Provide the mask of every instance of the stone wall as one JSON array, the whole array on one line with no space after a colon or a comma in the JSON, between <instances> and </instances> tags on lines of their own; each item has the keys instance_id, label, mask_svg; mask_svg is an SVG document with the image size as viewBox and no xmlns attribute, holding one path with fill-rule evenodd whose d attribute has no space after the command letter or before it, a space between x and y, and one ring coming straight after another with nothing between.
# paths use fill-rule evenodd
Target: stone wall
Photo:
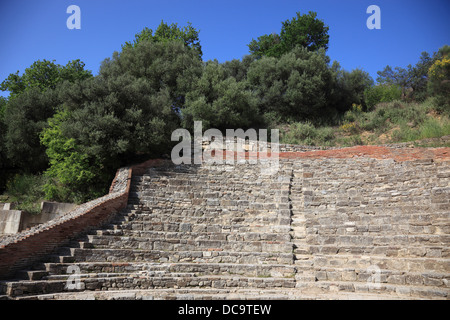
<instances>
[{"instance_id":1,"label":"stone wall","mask_svg":"<svg viewBox=\"0 0 450 320\"><path fill-rule=\"evenodd\" d=\"M21 225L22 216L23 212L19 210L0 210L0 235L13 234L19 232Z\"/></svg>"},{"instance_id":2,"label":"stone wall","mask_svg":"<svg viewBox=\"0 0 450 320\"><path fill-rule=\"evenodd\" d=\"M0 236L19 233L19 232L50 221L57 218L74 209L76 206L75 204L50 202L43 201L41 204L41 212L38 214L32 214L28 212L19 210L11 210L11 204L5 204L3 210L0 209Z\"/></svg>"},{"instance_id":3,"label":"stone wall","mask_svg":"<svg viewBox=\"0 0 450 320\"><path fill-rule=\"evenodd\" d=\"M19 231L25 230L31 228L40 224L46 223L63 215L69 212L74 209L77 205L69 203L63 203L49 202L45 201L41 203L41 212L38 214L31 214L23 211L21 225Z\"/></svg>"}]
</instances>

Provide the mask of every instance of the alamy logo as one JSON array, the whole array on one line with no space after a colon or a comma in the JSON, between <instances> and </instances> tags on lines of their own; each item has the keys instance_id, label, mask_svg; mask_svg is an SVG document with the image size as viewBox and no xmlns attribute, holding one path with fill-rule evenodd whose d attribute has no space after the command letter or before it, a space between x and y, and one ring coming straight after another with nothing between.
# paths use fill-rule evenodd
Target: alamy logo
<instances>
[{"instance_id":1,"label":"alamy logo","mask_svg":"<svg viewBox=\"0 0 450 320\"><path fill-rule=\"evenodd\" d=\"M366 272L370 275L369 276L367 280L367 285L370 291L371 290L377 290L381 289L381 270L379 266L377 265L371 265L367 268Z\"/></svg>"},{"instance_id":2,"label":"alamy logo","mask_svg":"<svg viewBox=\"0 0 450 320\"><path fill-rule=\"evenodd\" d=\"M371 5L367 8L366 12L367 14L371 14L371 15L367 20L366 24L368 29L372 30L375 29L381 29L381 10L379 6L375 5Z\"/></svg>"},{"instance_id":3,"label":"alamy logo","mask_svg":"<svg viewBox=\"0 0 450 320\"><path fill-rule=\"evenodd\" d=\"M79 6L75 5L69 5L71 6L67 7L66 13L71 14L68 18L66 22L66 25L68 29L81 29L81 11Z\"/></svg>"},{"instance_id":4,"label":"alamy logo","mask_svg":"<svg viewBox=\"0 0 450 320\"><path fill-rule=\"evenodd\" d=\"M270 149L269 153L267 129L259 129L259 133L254 129L249 129L245 131L242 129L226 129L226 136L225 140L221 131L217 129L209 129L202 133L202 121L194 121L194 138L193 142L190 132L185 129L176 129L172 134L171 141L181 141L172 149L171 156L172 162L177 165L184 164L194 164L214 166L218 169L224 169L224 165L231 165L247 163L261 166L261 174L266 175L272 175L279 171L279 130L275 129L271 130ZM202 147L206 141L206 148Z\"/></svg>"},{"instance_id":5,"label":"alamy logo","mask_svg":"<svg viewBox=\"0 0 450 320\"><path fill-rule=\"evenodd\" d=\"M70 274L66 282L65 289L68 290L79 290L83 289L83 284L81 281L80 277L81 271L79 267L75 265L70 265L67 269L67 273Z\"/></svg>"}]
</instances>

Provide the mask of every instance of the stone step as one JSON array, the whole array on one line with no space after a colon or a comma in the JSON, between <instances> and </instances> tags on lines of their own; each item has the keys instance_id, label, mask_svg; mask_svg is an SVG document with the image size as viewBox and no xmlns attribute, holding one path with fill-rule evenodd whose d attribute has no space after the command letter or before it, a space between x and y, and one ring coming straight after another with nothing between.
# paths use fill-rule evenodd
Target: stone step
<instances>
[{"instance_id":1,"label":"stone step","mask_svg":"<svg viewBox=\"0 0 450 320\"><path fill-rule=\"evenodd\" d=\"M235 218L235 222L217 223L216 218L211 221L202 218L186 220L188 219L172 218L170 222L164 221L153 221L135 222L111 225L107 226L108 229L122 229L142 231L158 231L183 232L183 227L190 224L191 226L191 232L221 232L226 231L246 233L253 232L266 233L288 233L291 228L287 221L279 221L275 224L271 224L267 221L260 221L246 224L242 224L241 218Z\"/></svg>"},{"instance_id":2,"label":"stone step","mask_svg":"<svg viewBox=\"0 0 450 320\"><path fill-rule=\"evenodd\" d=\"M258 213L271 212L275 209L289 209L289 205L288 200L282 201L279 199L272 199L270 202L263 199L256 199L236 200L228 198L214 198L203 196L192 196L184 195L179 199L163 198L157 199L153 197L149 197L139 200L130 200L123 215L136 213L138 216L153 213L163 214L194 215L200 213L204 215L216 212L225 212L225 209L229 211L241 211L245 209L252 210Z\"/></svg>"},{"instance_id":3,"label":"stone step","mask_svg":"<svg viewBox=\"0 0 450 320\"><path fill-rule=\"evenodd\" d=\"M432 235L436 234L441 235L450 235L450 227L448 223L437 224L429 226L415 226L408 224L385 224L355 225L338 224L322 225L306 225L307 234L316 234L325 235L325 236L337 234L338 235L363 235L381 233L385 235L396 235L400 234L407 235Z\"/></svg>"},{"instance_id":4,"label":"stone step","mask_svg":"<svg viewBox=\"0 0 450 320\"><path fill-rule=\"evenodd\" d=\"M331 210L327 213L322 213L318 215L314 212L310 212L302 208L300 213L301 213L307 221L309 226L325 224L344 224L348 222L358 225L371 224L410 224L416 226L424 226L444 223L449 217L449 210L441 212L431 211L434 213L425 213L421 211L413 212L409 213L404 210L392 211L388 214L381 210L368 209L359 211L356 210L339 212L340 211ZM292 210L294 216L298 215L295 205ZM433 208L428 208L426 209L430 210Z\"/></svg>"},{"instance_id":5,"label":"stone step","mask_svg":"<svg viewBox=\"0 0 450 320\"><path fill-rule=\"evenodd\" d=\"M74 257L69 255L70 253L70 252L66 254L62 253L61 255L54 254L56 255L51 255L48 257L48 261L50 262L57 263L70 263L75 262L75 258ZM59 251L63 251L65 249L59 249Z\"/></svg>"},{"instance_id":6,"label":"stone step","mask_svg":"<svg viewBox=\"0 0 450 320\"><path fill-rule=\"evenodd\" d=\"M20 279L29 280L40 280L49 275L49 272L44 270L22 270L17 273L17 277Z\"/></svg>"},{"instance_id":7,"label":"stone step","mask_svg":"<svg viewBox=\"0 0 450 320\"><path fill-rule=\"evenodd\" d=\"M376 246L391 245L414 246L436 246L438 247L443 246L448 247L450 243L450 235L441 235L437 234L433 235L401 235L397 234L393 235L378 235L374 234L360 235L328 235L308 234L306 238L307 243L311 245L371 245Z\"/></svg>"},{"instance_id":8,"label":"stone step","mask_svg":"<svg viewBox=\"0 0 450 320\"><path fill-rule=\"evenodd\" d=\"M133 205L146 205L149 207L164 208L164 204L169 202L175 208L188 204L195 208L207 207L220 205L224 207L229 208L244 206L249 206L256 209L269 209L277 204L288 202L287 196L282 195L280 191L272 191L275 193L258 196L250 196L243 200L240 194L247 191L236 192L226 197L218 193L210 194L197 194L193 191L187 192L181 192L178 190L166 190L167 194L158 194L150 191L142 192L139 196L135 195L130 195L128 204Z\"/></svg>"},{"instance_id":9,"label":"stone step","mask_svg":"<svg viewBox=\"0 0 450 320\"><path fill-rule=\"evenodd\" d=\"M87 241L83 241L79 240L77 241L72 241L68 243L69 246L75 248L95 248L94 244Z\"/></svg>"},{"instance_id":10,"label":"stone step","mask_svg":"<svg viewBox=\"0 0 450 320\"><path fill-rule=\"evenodd\" d=\"M6 295L13 297L24 295L31 295L55 293L68 291L103 290L107 290L119 288L130 289L176 288L196 287L201 288L282 288L295 288L295 278L251 277L242 277L237 275L203 276L193 277L183 276L179 277L167 276L158 277L142 275L133 275L131 276L119 276L92 278L80 278L68 280L47 280L25 281L18 282L12 281L6 283Z\"/></svg>"},{"instance_id":11,"label":"stone step","mask_svg":"<svg viewBox=\"0 0 450 320\"><path fill-rule=\"evenodd\" d=\"M243 276L250 276L257 277L261 276L284 277L293 277L296 272L296 267L292 265L266 264L240 264L218 263L155 263L131 262L127 263L105 262L79 262L77 263L68 263L64 264L58 263L45 263L45 270L53 275L66 275L69 267L77 267L80 272L88 274L91 273L116 273L148 271L162 271L178 273L192 273L196 275L204 275L237 274Z\"/></svg>"},{"instance_id":12,"label":"stone step","mask_svg":"<svg viewBox=\"0 0 450 320\"><path fill-rule=\"evenodd\" d=\"M312 256L307 260L296 260L295 265L301 265L303 261L312 262L315 268L331 267L350 268L366 269L373 266L379 266L377 268L395 271L414 272L424 272L449 273L450 269L450 259L436 258L422 258L400 257L392 257L376 256L360 255L344 254L334 255L317 254Z\"/></svg>"},{"instance_id":13,"label":"stone step","mask_svg":"<svg viewBox=\"0 0 450 320\"><path fill-rule=\"evenodd\" d=\"M383 283L400 285L425 286L429 286L450 289L450 278L449 274L430 272L408 272L387 270L379 269L374 266L366 269L340 268L335 268L331 267L325 268L316 268L312 267L297 273L295 277L297 281L304 282L337 281L341 282L350 281L350 282ZM305 277L307 275L310 277Z\"/></svg>"},{"instance_id":14,"label":"stone step","mask_svg":"<svg viewBox=\"0 0 450 320\"><path fill-rule=\"evenodd\" d=\"M93 231L91 235L107 237L105 236L115 236L134 237L150 239L167 239L200 240L218 240L241 241L282 241L287 242L291 241L291 237L289 234L249 232L240 233L227 231L219 232L191 232L186 230L192 230L192 225L184 225L181 232L146 231L132 230L123 229L119 230L107 229ZM82 241L87 241L89 237L84 237L79 239Z\"/></svg>"},{"instance_id":15,"label":"stone step","mask_svg":"<svg viewBox=\"0 0 450 320\"><path fill-rule=\"evenodd\" d=\"M359 240L358 238L350 239L341 244L323 244L319 245L315 244L311 244L308 238L304 239L296 239L294 234L292 241L294 245L294 253L309 254L334 254L338 255L346 254L376 256L398 257L403 258L408 257L412 258L416 257L435 258L450 258L450 250L446 244L442 244L430 243L430 245L425 245L421 242L415 243L407 243L397 242L393 240L390 243L381 245L379 244L371 243L370 239L364 239Z\"/></svg>"},{"instance_id":16,"label":"stone step","mask_svg":"<svg viewBox=\"0 0 450 320\"><path fill-rule=\"evenodd\" d=\"M118 221L130 221L138 219L144 220L152 217L156 214L169 216L174 215L181 218L192 217L209 217L209 215L219 214L221 216L234 215L239 214L240 216L244 212L250 216L261 215L269 213L282 213L291 215L289 208L289 204L279 203L273 203L266 207L259 206L259 203L254 203L244 206L249 209L243 209L238 206L230 206L222 205L214 207L203 205L193 205L190 203L184 203L182 207L178 208L174 206L168 208L167 202L160 206L154 204L150 204L151 207L142 206L138 207L128 204L129 207L118 216Z\"/></svg>"},{"instance_id":17,"label":"stone step","mask_svg":"<svg viewBox=\"0 0 450 320\"><path fill-rule=\"evenodd\" d=\"M135 192L141 192L149 189L152 190L158 190L156 187L163 189L172 189L187 190L184 188L188 188L192 190L204 190L208 189L211 190L218 189L218 186L226 186L230 187L235 185L234 182L239 179L242 188L252 185L247 181L243 180L236 176L232 178L234 181L227 181L219 177L211 179L204 179L194 175L192 176L182 176L172 177L169 179L151 179L148 181L134 181L132 191ZM269 177L265 180L260 179L259 186L262 189L269 189L273 192L276 188L280 189L287 185L287 182L280 182L276 180L276 177ZM260 177L251 177L256 184L259 183L255 181Z\"/></svg>"},{"instance_id":18,"label":"stone step","mask_svg":"<svg viewBox=\"0 0 450 320\"><path fill-rule=\"evenodd\" d=\"M92 249L70 248L62 248L61 253L64 261L50 261L53 262L95 262L109 261L122 262L144 261L155 262L203 262L222 263L242 263L246 264L250 263L287 264L292 264L294 257L293 253L257 252L244 252L224 251L220 248L210 248L203 251L199 250L191 251L173 251L137 249ZM70 252L70 257L67 253Z\"/></svg>"},{"instance_id":19,"label":"stone step","mask_svg":"<svg viewBox=\"0 0 450 320\"><path fill-rule=\"evenodd\" d=\"M293 245L291 242L272 241L243 241L221 240L195 240L173 239L155 239L140 237L97 236L88 236L90 242L78 242L80 248L128 248L152 250L185 251L190 251L207 250L210 248L219 248L225 251L254 252L277 252L292 253Z\"/></svg>"},{"instance_id":20,"label":"stone step","mask_svg":"<svg viewBox=\"0 0 450 320\"><path fill-rule=\"evenodd\" d=\"M312 283L297 283L296 288L306 293L314 294L326 293L341 293L370 294L379 294L382 296L388 296L405 298L410 299L432 299L447 300L450 295L450 289L444 288L432 288L425 286L409 286L393 284L381 283L382 284L374 283L351 282L343 281L319 281Z\"/></svg>"},{"instance_id":21,"label":"stone step","mask_svg":"<svg viewBox=\"0 0 450 320\"><path fill-rule=\"evenodd\" d=\"M247 226L264 226L269 230L280 225L286 226L290 226L291 222L289 217L287 215L278 213L274 211L262 213L254 216L245 217L241 212L231 212L224 214L222 211L218 212L206 214L202 213L198 216L182 215L158 213L154 213L147 216L141 216L140 218L127 221L124 219L117 219L112 221L113 224L132 224L130 225L155 222L160 223L186 223L195 224L230 225L237 224Z\"/></svg>"},{"instance_id":22,"label":"stone step","mask_svg":"<svg viewBox=\"0 0 450 320\"><path fill-rule=\"evenodd\" d=\"M75 276L79 279L107 278L116 277L156 277L195 277L198 276L194 273L190 273L186 272L182 273L171 272L163 270L152 271L150 270L142 270L138 272L118 273L80 273ZM66 274L58 274L56 275L50 275L43 278L42 280L67 280L74 275Z\"/></svg>"},{"instance_id":23,"label":"stone step","mask_svg":"<svg viewBox=\"0 0 450 320\"><path fill-rule=\"evenodd\" d=\"M198 223L198 224L187 223L181 222L164 223L160 222L143 222L134 224L130 223L126 224L112 224L105 226L105 230L108 234L113 229L113 234L118 235L128 231L139 232L182 232L187 226L191 225L191 232L197 232L208 233L213 232L220 233L224 232L237 233L247 233L252 232L251 228L247 225L243 225L235 224L230 226L217 224Z\"/></svg>"},{"instance_id":24,"label":"stone step","mask_svg":"<svg viewBox=\"0 0 450 320\"><path fill-rule=\"evenodd\" d=\"M243 180L245 183L251 184L250 178L254 178L253 182L273 181L279 183L288 182L288 180L282 178L288 175L284 172L280 171L276 174L262 178L260 174L260 169L255 166L250 167L247 165L241 165L229 167L231 169L247 167L246 173L243 175L241 171L232 170L228 171L210 170L207 168L203 168L199 171L177 172L172 170L148 172L146 174L139 176L133 176L133 182L136 184L140 183L144 184L153 183L164 183L167 181L183 181L188 180L192 185L196 185L196 182L201 182L203 183L208 182L213 183L218 181L224 183L233 179ZM246 179L242 179L244 175ZM197 185L202 185L198 183Z\"/></svg>"},{"instance_id":25,"label":"stone step","mask_svg":"<svg viewBox=\"0 0 450 320\"><path fill-rule=\"evenodd\" d=\"M328 255L333 254L337 256L350 254L355 255L363 255L373 257L383 256L393 258L393 257L404 258L450 258L450 248L443 245L439 246L435 245L434 246L394 245L384 246L364 245L355 243L351 245L308 245L304 246L301 248L307 250L309 254L315 255L320 254L326 254Z\"/></svg>"},{"instance_id":26,"label":"stone step","mask_svg":"<svg viewBox=\"0 0 450 320\"><path fill-rule=\"evenodd\" d=\"M251 291L250 289L235 289L165 289L131 290L121 290L101 292L97 291L93 292L67 293L63 293L39 295L16 298L19 300L227 300L231 299L236 300L282 300L293 299L295 291L287 291L287 289L280 289L276 291L275 289L259 289ZM297 299L318 299L312 296L305 297L296 296Z\"/></svg>"},{"instance_id":27,"label":"stone step","mask_svg":"<svg viewBox=\"0 0 450 320\"><path fill-rule=\"evenodd\" d=\"M435 212L431 214L417 213L406 213L402 211L385 214L385 211L376 213L369 210L358 213L353 211L350 216L346 213L328 213L322 212L318 216L316 212L310 213L302 208L298 214L294 206L291 213L293 222L310 227L325 225L334 225L340 227L365 227L369 225L386 225L390 224L397 225L410 225L416 227L426 227L434 224L440 226L446 223L450 217L448 210L445 212ZM156 211L160 214L169 214L184 212L194 215L199 213L203 214L209 210L212 213L217 210L206 209L205 203L197 205L192 205L191 200L182 205L189 204L189 207L178 208L167 206L167 199L165 199L161 207L154 203L149 203L151 207L135 205L128 205L127 210L122 213L123 216L145 216ZM220 199L218 203L225 207L234 207L243 204L250 206L255 209L266 210L277 208L280 209L289 209L287 204L277 201L265 205L255 202L249 203L249 200L240 200Z\"/></svg>"},{"instance_id":28,"label":"stone step","mask_svg":"<svg viewBox=\"0 0 450 320\"><path fill-rule=\"evenodd\" d=\"M299 255L303 255L308 254L310 253L308 249L308 248L302 246L298 246L294 248L293 252L296 256Z\"/></svg>"},{"instance_id":29,"label":"stone step","mask_svg":"<svg viewBox=\"0 0 450 320\"><path fill-rule=\"evenodd\" d=\"M346 292L342 291L309 293L302 291L298 288L292 289L287 288L245 289L228 288L224 289L194 288L181 288L177 289L118 290L98 291L70 292L25 296L16 298L19 300L231 300L258 300L262 301L285 300L408 300L415 299L419 300L424 298L409 295L387 294L363 292Z\"/></svg>"}]
</instances>

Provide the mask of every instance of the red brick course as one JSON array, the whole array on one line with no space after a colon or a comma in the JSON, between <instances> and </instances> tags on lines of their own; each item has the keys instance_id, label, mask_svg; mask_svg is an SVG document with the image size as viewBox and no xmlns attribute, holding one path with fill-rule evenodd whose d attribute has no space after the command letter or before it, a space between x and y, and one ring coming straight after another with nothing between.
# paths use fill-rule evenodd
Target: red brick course
<instances>
[{"instance_id":1,"label":"red brick course","mask_svg":"<svg viewBox=\"0 0 450 320\"><path fill-rule=\"evenodd\" d=\"M432 159L436 161L446 161L450 160L450 148L446 147L438 148L392 148L381 146L357 146L339 149L316 150L301 152L281 152L277 153L253 152L248 152L238 153L230 151L223 151L223 159L226 159L227 155L237 159L238 155L243 158L248 159L255 159L274 158L278 155L279 159L310 159L333 158L356 158L361 157L379 159L392 159L399 162L403 161L422 160Z\"/></svg>"},{"instance_id":2,"label":"red brick course","mask_svg":"<svg viewBox=\"0 0 450 320\"><path fill-rule=\"evenodd\" d=\"M315 159L324 158L351 158L364 157L378 159L392 159L399 162L403 161L422 160L432 159L436 161L446 161L450 160L450 148L391 148L380 146L356 146L342 149L319 150L303 152L283 152L279 153L280 158L285 159L290 159L311 158Z\"/></svg>"}]
</instances>

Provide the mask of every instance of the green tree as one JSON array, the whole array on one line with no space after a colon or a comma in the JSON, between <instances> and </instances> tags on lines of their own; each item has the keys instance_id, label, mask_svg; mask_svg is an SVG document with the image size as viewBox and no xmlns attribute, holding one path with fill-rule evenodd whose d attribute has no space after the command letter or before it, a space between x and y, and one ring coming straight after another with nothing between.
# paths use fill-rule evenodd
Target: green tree
<instances>
[{"instance_id":1,"label":"green tree","mask_svg":"<svg viewBox=\"0 0 450 320\"><path fill-rule=\"evenodd\" d=\"M143 41L160 42L180 41L187 47L192 49L196 51L200 59L202 54L201 45L199 39L199 31L193 27L189 21L187 26L180 28L177 23L172 23L170 26L166 23L163 20L158 27L153 35L153 30L146 27L139 33L135 35L135 39L131 42L126 42L121 48L128 48L136 46Z\"/></svg>"},{"instance_id":2,"label":"green tree","mask_svg":"<svg viewBox=\"0 0 450 320\"><path fill-rule=\"evenodd\" d=\"M258 105L261 114L270 113L275 113L287 119L302 120L306 118L311 118L323 115L327 107L329 99L329 89L331 85L331 73L328 66L329 59L325 54L323 49L316 52L312 52L303 47L298 47L290 52L283 55L278 59L273 57L264 57L253 62L250 67L247 76L248 83L251 90L255 93L259 100Z\"/></svg>"},{"instance_id":3,"label":"green tree","mask_svg":"<svg viewBox=\"0 0 450 320\"><path fill-rule=\"evenodd\" d=\"M215 128L222 130L230 128L247 128L258 124L258 117L257 98L247 89L244 81L237 81L235 77L229 75L227 67L218 63L216 59L207 63L202 75L195 84L193 90L187 94L186 106L182 111L183 126L192 130L194 121L203 121L202 125L204 129Z\"/></svg>"},{"instance_id":4,"label":"green tree","mask_svg":"<svg viewBox=\"0 0 450 320\"><path fill-rule=\"evenodd\" d=\"M82 80L93 76L92 75L91 71L84 69L85 64L78 59L70 61L64 66L55 63L44 59L36 61L28 68L26 68L24 74L19 76L19 71L13 74L10 74L0 85L0 90L10 92L11 97L16 96L31 88L37 88L41 91L44 91L48 89L55 89L57 84L66 80L71 81Z\"/></svg>"},{"instance_id":5,"label":"green tree","mask_svg":"<svg viewBox=\"0 0 450 320\"><path fill-rule=\"evenodd\" d=\"M0 123L2 123L4 115L5 109L6 109L7 99L5 97L1 97L0 95ZM0 131L1 134L3 132L1 131Z\"/></svg>"},{"instance_id":6,"label":"green tree","mask_svg":"<svg viewBox=\"0 0 450 320\"><path fill-rule=\"evenodd\" d=\"M290 20L283 21L280 34L273 34L260 36L257 40L252 40L248 46L251 53L252 54L259 58L263 56L276 57L280 57L284 54L292 50L299 45L306 48L310 51L316 51L319 49L328 49L329 35L328 36L329 27L321 20L317 18L317 13L311 11L307 14L301 15L298 11L295 17Z\"/></svg>"},{"instance_id":7,"label":"green tree","mask_svg":"<svg viewBox=\"0 0 450 320\"><path fill-rule=\"evenodd\" d=\"M250 53L258 59L264 56L271 57L279 57L285 53L284 47L278 34L273 33L268 35L263 35L257 38L257 40L252 39L252 40L248 46Z\"/></svg>"},{"instance_id":8,"label":"green tree","mask_svg":"<svg viewBox=\"0 0 450 320\"><path fill-rule=\"evenodd\" d=\"M59 95L64 103L64 117L57 119L57 135L46 135L44 141L48 147L52 146L52 138L56 139L55 146L52 150L51 159L56 159L51 164L49 172L57 180L53 180L54 188L47 186L48 192L56 192L61 184L66 194L77 194L79 198L81 193L88 191L82 187L90 181L102 181L96 189L99 193L111 182L105 177L110 177L119 167L135 161L140 161L169 152L172 144L170 140L172 131L180 127L179 109L184 107L185 97L201 73L202 64L195 51L187 48L178 41L168 42L143 41L136 47L124 47L121 53L114 53L112 59L106 59L102 64L98 76L80 82L64 83ZM77 184L67 183L75 176L84 178ZM67 150L59 148L59 145L68 146ZM77 169L70 171L69 166ZM88 172L95 174L93 178Z\"/></svg>"},{"instance_id":9,"label":"green tree","mask_svg":"<svg viewBox=\"0 0 450 320\"><path fill-rule=\"evenodd\" d=\"M410 64L406 68L397 67L393 68L388 65L383 70L378 72L377 83L384 85L393 85L399 87L402 91L402 97L405 99L422 101L426 99L427 95L428 70L436 59L436 54L432 57L426 52L422 52L418 62L414 66Z\"/></svg>"},{"instance_id":10,"label":"green tree","mask_svg":"<svg viewBox=\"0 0 450 320\"><path fill-rule=\"evenodd\" d=\"M247 76L248 70L251 64L255 59L252 55L247 55L242 58L242 60L236 59L232 59L234 60L224 62L222 65L224 68L227 76L230 76L236 79L237 82L245 81Z\"/></svg>"},{"instance_id":11,"label":"green tree","mask_svg":"<svg viewBox=\"0 0 450 320\"><path fill-rule=\"evenodd\" d=\"M437 106L439 111L450 113L450 46L446 45L439 49L435 61L429 69L428 73L429 77L428 88L430 95L434 96Z\"/></svg>"},{"instance_id":12,"label":"green tree","mask_svg":"<svg viewBox=\"0 0 450 320\"><path fill-rule=\"evenodd\" d=\"M418 62L411 70L411 87L413 91L413 99L420 101L424 101L427 98L428 94L427 86L428 82L428 71L433 64L436 59L436 55L432 56L426 52L422 52Z\"/></svg>"},{"instance_id":13,"label":"green tree","mask_svg":"<svg viewBox=\"0 0 450 320\"><path fill-rule=\"evenodd\" d=\"M7 156L13 166L19 168L28 173L33 173L41 171L47 167L48 161L46 156L44 147L40 144L39 135L42 130L47 124L47 119L53 116L56 108L60 103L55 90L49 90L42 92L36 87L32 87L21 94L10 98L6 106L4 117L4 121L6 125L4 136L3 135Z\"/></svg>"},{"instance_id":14,"label":"green tree","mask_svg":"<svg viewBox=\"0 0 450 320\"><path fill-rule=\"evenodd\" d=\"M385 102L390 102L396 100L400 100L402 95L402 91L400 87L394 84L385 84L381 85L377 85L367 89L364 91L366 105L369 110L375 107L378 103Z\"/></svg>"},{"instance_id":15,"label":"green tree","mask_svg":"<svg viewBox=\"0 0 450 320\"><path fill-rule=\"evenodd\" d=\"M84 80L92 77L91 72L84 69L84 63L74 59L63 66L44 60L34 62L22 75L10 74L8 78L1 83L1 90L10 91L10 96L4 109L4 122L6 126L3 137L7 156L13 166L23 170L28 173L33 173L41 171L47 167L48 163L44 147L40 144L39 135L42 130L47 124L47 119L53 116L57 107L61 102L58 96L59 86L65 81L71 82Z\"/></svg>"},{"instance_id":16,"label":"green tree","mask_svg":"<svg viewBox=\"0 0 450 320\"><path fill-rule=\"evenodd\" d=\"M10 166L7 157L7 152L5 144L6 125L4 121L4 115L7 103L7 99L3 97L0 97L0 194L4 191L6 184L8 173L7 175L7 170Z\"/></svg>"},{"instance_id":17,"label":"green tree","mask_svg":"<svg viewBox=\"0 0 450 320\"><path fill-rule=\"evenodd\" d=\"M355 69L350 72L342 69L337 61L334 61L330 69L332 74L333 83L331 89L331 99L330 104L332 104L336 110L340 112L347 111L353 104L360 105L365 105L364 91L373 86L374 82L371 76L366 72L360 69Z\"/></svg>"},{"instance_id":18,"label":"green tree","mask_svg":"<svg viewBox=\"0 0 450 320\"><path fill-rule=\"evenodd\" d=\"M382 85L392 86L396 86L400 88L402 92L402 96L405 96L407 90L411 85L412 66L410 64L407 69L399 67L395 67L393 70L392 67L388 65L381 71L377 72L378 76L377 78L377 82Z\"/></svg>"},{"instance_id":19,"label":"green tree","mask_svg":"<svg viewBox=\"0 0 450 320\"><path fill-rule=\"evenodd\" d=\"M48 127L44 128L40 136L41 142L46 148L46 153L50 162L50 168L44 173L48 179L44 187L46 199L59 201L78 202L83 202L92 198L100 196L107 191L101 192L101 188L103 177L96 174L101 167L99 163L91 163L91 158L86 154L82 152L73 138L68 138L62 133L61 124L69 118L69 114L66 110L61 110L48 120Z\"/></svg>"}]
</instances>

